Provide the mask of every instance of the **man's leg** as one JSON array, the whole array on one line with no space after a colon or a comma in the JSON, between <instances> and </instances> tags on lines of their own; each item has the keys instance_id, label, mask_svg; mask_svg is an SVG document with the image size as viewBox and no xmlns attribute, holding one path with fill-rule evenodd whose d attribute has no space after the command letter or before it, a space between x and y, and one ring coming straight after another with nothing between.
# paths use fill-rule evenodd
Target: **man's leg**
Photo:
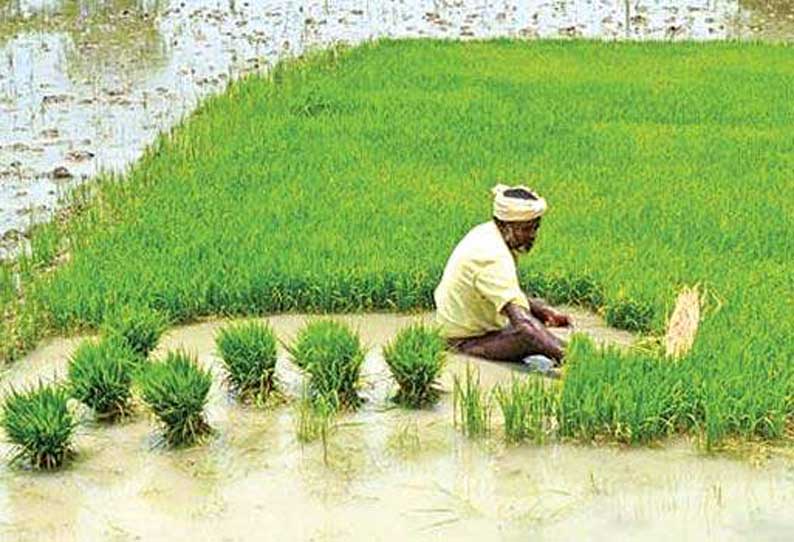
<instances>
[{"instance_id":1,"label":"man's leg","mask_svg":"<svg viewBox=\"0 0 794 542\"><path fill-rule=\"evenodd\" d=\"M463 339L453 339L450 343L452 347L463 353L491 360L519 362L528 356L543 353L537 342L537 338L514 327L509 326L503 329L491 332L481 336ZM565 344L555 336L555 340L559 341L560 345Z\"/></svg>"}]
</instances>

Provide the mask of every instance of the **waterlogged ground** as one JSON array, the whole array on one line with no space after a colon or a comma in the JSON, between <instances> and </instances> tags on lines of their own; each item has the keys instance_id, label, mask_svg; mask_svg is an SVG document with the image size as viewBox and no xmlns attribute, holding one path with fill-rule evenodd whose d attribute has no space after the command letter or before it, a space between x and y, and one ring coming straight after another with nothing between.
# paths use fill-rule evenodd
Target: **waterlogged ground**
<instances>
[{"instance_id":1,"label":"waterlogged ground","mask_svg":"<svg viewBox=\"0 0 794 542\"><path fill-rule=\"evenodd\" d=\"M85 426L78 437L79 460L67 471L40 475L0 466L0 538L19 540L249 540L253 532L272 540L630 540L788 540L794 529L794 462L780 457L755 466L751 461L702 457L687 443L652 449L592 448L562 445L503 447L497 428L493 440L471 443L452 427L451 399L448 394L435 410L416 414L388 407L389 384L379 347L399 329L417 317L386 315L345 316L371 348L365 366L364 393L369 400L360 413L342 418L329 443L327 464L320 443L302 446L296 441L292 407L263 411L241 408L228 399L221 387L219 365L214 353L214 334L224 322L210 322L174 329L163 339L155 355L182 346L194 352L217 376L208 417L219 434L205 446L173 453L157 448L153 423L143 415L121 426ZM63 374L68 356L79 339L55 339L10 368L3 387ZM603 341L626 344L633 338L624 332L605 329L596 317L575 313L577 327ZM486 386L509 380L516 372L515 366L478 362ZM290 340L306 319L300 315L267 318L281 339ZM299 388L299 376L286 359L279 360L279 375L293 393ZM470 360L454 358L444 380L445 389Z\"/></svg>"},{"instance_id":2,"label":"waterlogged ground","mask_svg":"<svg viewBox=\"0 0 794 542\"><path fill-rule=\"evenodd\" d=\"M730 0L540 0L524 1L466 0L336 1L189 0L182 1L136 0L0 0L0 242L0 254L17 243L29 223L47 218L69 187L102 169L119 170L134 161L154 138L195 108L202 97L221 91L229 80L249 72L264 70L280 58L340 41L355 43L378 37L488 38L493 37L579 37L613 39L688 39L703 40L741 38L790 39L794 34L794 4L786 1Z\"/></svg>"}]
</instances>

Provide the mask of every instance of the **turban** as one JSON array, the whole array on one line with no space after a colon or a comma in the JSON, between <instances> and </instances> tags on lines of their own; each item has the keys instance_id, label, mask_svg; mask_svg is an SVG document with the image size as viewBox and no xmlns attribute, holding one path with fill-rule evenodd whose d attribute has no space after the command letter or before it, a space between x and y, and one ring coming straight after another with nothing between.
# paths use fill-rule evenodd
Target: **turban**
<instances>
[{"instance_id":1,"label":"turban","mask_svg":"<svg viewBox=\"0 0 794 542\"><path fill-rule=\"evenodd\" d=\"M524 186L516 186L512 187L498 183L491 191L494 197L493 210L493 216L502 221L509 222L529 221L543 215L547 208L547 204L545 200L532 190ZM505 191L516 189L523 190L530 193L534 199L524 199L517 197L511 197L504 194Z\"/></svg>"}]
</instances>

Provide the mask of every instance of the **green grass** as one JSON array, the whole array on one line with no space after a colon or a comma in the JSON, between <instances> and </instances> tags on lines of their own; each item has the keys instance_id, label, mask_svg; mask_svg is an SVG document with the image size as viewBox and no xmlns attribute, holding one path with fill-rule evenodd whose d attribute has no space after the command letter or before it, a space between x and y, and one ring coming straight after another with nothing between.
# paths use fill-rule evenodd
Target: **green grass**
<instances>
[{"instance_id":1,"label":"green grass","mask_svg":"<svg viewBox=\"0 0 794 542\"><path fill-rule=\"evenodd\" d=\"M126 344L114 339L104 339L98 342L85 341L78 347L71 357L68 370L69 388L72 396L92 408L100 419L113 420L130 412L131 408L133 376L139 364L135 354Z\"/></svg>"},{"instance_id":2,"label":"green grass","mask_svg":"<svg viewBox=\"0 0 794 542\"><path fill-rule=\"evenodd\" d=\"M441 396L437 381L445 365L446 359L446 342L437 330L417 323L403 329L383 349L384 358L391 373L398 385L398 390L394 397L396 403L412 408L421 408L434 405Z\"/></svg>"},{"instance_id":3,"label":"green grass","mask_svg":"<svg viewBox=\"0 0 794 542\"><path fill-rule=\"evenodd\" d=\"M130 304L164 311L180 322L211 314L255 315L286 311L403 310L432 307L432 293L452 248L472 226L490 218L489 188L498 181L527 183L551 203L534 252L519 265L527 289L558 301L574 301L597 308L614 324L655 333L661 329L679 286L700 282L724 302L703 324L692 354L670 369L652 358L629 361L634 379L619 378L622 390L593 412L618 409L622 397L643 397L669 382L689 382L686 429L709 435L714 443L730 436L776 438L794 413L794 321L791 311L794 240L794 67L791 46L751 44L526 42L500 40L493 42L381 42L278 67L269 77L234 84L225 95L207 101L185 124L159 140L123 180L106 177L97 186L95 200L61 231L72 258L53 274L23 280L24 306L17 307L0 332L5 357L18 357L45 331L60 333L99 326L112 306ZM582 409L604 389L609 363L622 367L615 353L589 364L583 358L565 379L566 405ZM622 411L591 424L572 423L566 431L583 435L620 435L631 442L669 433L654 422L634 423L628 438ZM664 419L668 405L661 400L641 417Z\"/></svg>"},{"instance_id":4,"label":"green grass","mask_svg":"<svg viewBox=\"0 0 794 542\"><path fill-rule=\"evenodd\" d=\"M360 373L365 354L357 334L343 323L331 320L319 320L309 323L299 331L295 341L288 349L293 361L309 375L308 394L314 401L330 405L333 410L344 409L355 409L363 402L358 393Z\"/></svg>"},{"instance_id":5,"label":"green grass","mask_svg":"<svg viewBox=\"0 0 794 542\"><path fill-rule=\"evenodd\" d=\"M212 377L208 370L199 367L196 358L183 351L170 351L164 360L147 366L141 377L141 392L143 398L163 425L166 444L176 447L192 445L213 431L205 419L204 411L212 381Z\"/></svg>"},{"instance_id":6,"label":"green grass","mask_svg":"<svg viewBox=\"0 0 794 542\"><path fill-rule=\"evenodd\" d=\"M21 391L11 390L5 400L0 421L8 439L13 445L15 450L11 462L24 462L32 468L49 470L61 467L73 455L72 442L76 421L67 408L68 393L65 388L46 385L40 382L37 386Z\"/></svg>"},{"instance_id":7,"label":"green grass","mask_svg":"<svg viewBox=\"0 0 794 542\"><path fill-rule=\"evenodd\" d=\"M460 428L463 434L471 438L483 437L490 434L493 405L493 396L490 390L483 389L480 384L479 370L467 365L464 377L462 379L456 374L453 380L453 419L456 426Z\"/></svg>"},{"instance_id":8,"label":"green grass","mask_svg":"<svg viewBox=\"0 0 794 542\"><path fill-rule=\"evenodd\" d=\"M226 370L229 387L245 400L265 401L276 388L277 341L272 331L268 326L255 322L227 326L221 330L216 338L217 349Z\"/></svg>"}]
</instances>

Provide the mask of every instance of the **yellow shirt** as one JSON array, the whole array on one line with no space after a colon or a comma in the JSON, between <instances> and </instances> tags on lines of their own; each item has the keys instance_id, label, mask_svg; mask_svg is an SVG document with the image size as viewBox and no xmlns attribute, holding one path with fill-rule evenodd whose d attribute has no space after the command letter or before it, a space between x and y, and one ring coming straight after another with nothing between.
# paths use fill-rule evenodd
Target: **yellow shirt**
<instances>
[{"instance_id":1,"label":"yellow shirt","mask_svg":"<svg viewBox=\"0 0 794 542\"><path fill-rule=\"evenodd\" d=\"M529 303L519 284L514 256L508 248L496 224L491 221L475 227L461 240L454 250L446 266L440 283L434 293L436 308L436 319L444 336L450 338L458 338L478 336L488 332L504 328L510 320L499 313L508 302L529 308Z\"/></svg>"}]
</instances>

